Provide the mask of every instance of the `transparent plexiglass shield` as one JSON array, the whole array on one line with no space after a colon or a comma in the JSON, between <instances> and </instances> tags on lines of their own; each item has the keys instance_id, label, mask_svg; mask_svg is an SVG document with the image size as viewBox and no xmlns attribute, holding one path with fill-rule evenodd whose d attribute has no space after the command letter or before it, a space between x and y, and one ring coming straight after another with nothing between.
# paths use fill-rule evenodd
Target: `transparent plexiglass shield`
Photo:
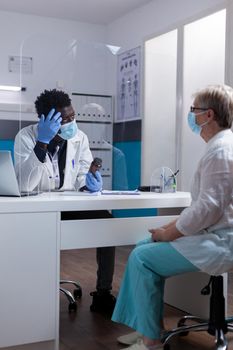
<instances>
[{"instance_id":1,"label":"transparent plexiglass shield","mask_svg":"<svg viewBox=\"0 0 233 350\"><path fill-rule=\"evenodd\" d=\"M85 176L89 169L91 160L85 147L89 147L93 158L102 158L102 166L100 170L103 181L103 189L129 189L129 167L127 163L128 152L121 143L113 141L116 93L117 55L120 48L100 43L80 41L74 38L68 38L59 34L44 34L40 33L36 35L28 36L22 43L20 50L20 85L23 89L20 94L19 130L16 134L14 155L15 161L15 169L21 192L25 192L29 195L33 190L37 193L70 190L78 190L85 185ZM78 128L77 134L73 139L66 141L66 165L64 169L64 176L61 176L60 169L53 157L53 150L48 150L42 162L35 150L38 139L38 123L41 116L37 113L34 103L44 90L59 90L69 95L73 107L75 111L75 118ZM86 134L88 141L87 145L82 144ZM138 173L140 173L140 165L138 160ZM70 148L73 153L70 159Z\"/></svg>"},{"instance_id":2,"label":"transparent plexiglass shield","mask_svg":"<svg viewBox=\"0 0 233 350\"><path fill-rule=\"evenodd\" d=\"M150 185L150 191L153 192L161 193L176 192L177 184L176 173L173 172L170 168L166 167L159 167L161 168L156 168L153 172L151 176Z\"/></svg>"}]
</instances>

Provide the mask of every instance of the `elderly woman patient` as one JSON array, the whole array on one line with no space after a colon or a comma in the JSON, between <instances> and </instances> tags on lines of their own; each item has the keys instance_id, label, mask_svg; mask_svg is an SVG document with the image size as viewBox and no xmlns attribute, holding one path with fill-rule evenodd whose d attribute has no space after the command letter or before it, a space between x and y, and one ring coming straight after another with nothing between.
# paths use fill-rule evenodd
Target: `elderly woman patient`
<instances>
[{"instance_id":1,"label":"elderly woman patient","mask_svg":"<svg viewBox=\"0 0 233 350\"><path fill-rule=\"evenodd\" d=\"M217 275L230 270L233 266L233 135L231 129L233 117L233 89L225 85L214 85L201 90L194 95L194 101L187 118L188 125L194 133L200 136L206 143L206 150L204 155L200 160L192 184L191 192L192 202L190 207L186 208L176 220L165 226L155 229L150 229L151 238L139 243L130 255L114 312L112 317L113 321L125 324L138 332L120 337L121 342L127 344L135 343L126 349L134 350L159 349L163 348L160 340L163 323L163 297L165 281L168 277L188 272L203 271L212 275ZM136 342L139 332L142 338L141 342Z\"/></svg>"}]
</instances>

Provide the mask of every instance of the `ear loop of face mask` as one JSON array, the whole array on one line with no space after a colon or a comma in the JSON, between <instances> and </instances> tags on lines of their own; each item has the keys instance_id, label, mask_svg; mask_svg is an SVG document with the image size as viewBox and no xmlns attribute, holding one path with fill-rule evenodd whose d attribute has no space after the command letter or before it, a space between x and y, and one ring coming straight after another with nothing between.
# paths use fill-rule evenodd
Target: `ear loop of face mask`
<instances>
[{"instance_id":1,"label":"ear loop of face mask","mask_svg":"<svg viewBox=\"0 0 233 350\"><path fill-rule=\"evenodd\" d=\"M198 125L202 128L203 126L208 124L209 122L210 121L205 121L207 122L202 122L204 123ZM197 115L199 115L207 112L207 110L205 111L203 111L196 114Z\"/></svg>"}]
</instances>

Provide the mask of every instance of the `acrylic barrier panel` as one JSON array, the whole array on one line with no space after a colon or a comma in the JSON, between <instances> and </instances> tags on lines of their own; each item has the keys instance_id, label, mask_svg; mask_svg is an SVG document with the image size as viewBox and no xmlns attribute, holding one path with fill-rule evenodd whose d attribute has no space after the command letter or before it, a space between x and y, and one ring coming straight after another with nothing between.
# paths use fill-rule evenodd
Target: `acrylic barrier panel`
<instances>
[{"instance_id":1,"label":"acrylic barrier panel","mask_svg":"<svg viewBox=\"0 0 233 350\"><path fill-rule=\"evenodd\" d=\"M20 85L25 88L21 93L21 115L20 117L21 129L15 139L15 168L21 192L31 193L33 191L50 191L58 187L59 174L58 163L47 162L48 155L44 145L49 143L55 134L55 130L57 126L53 119L46 118L52 107L50 102L45 97L39 105L40 112L36 112L34 103L39 95L46 90L51 90L55 88L71 93L76 51L76 43L73 39L64 37L59 34L38 33L26 37L21 44L20 53ZM39 147L35 148L38 140L38 113L40 118L43 112L45 116L44 128L40 133L40 140L43 145ZM30 115L30 120L28 120L28 112Z\"/></svg>"},{"instance_id":2,"label":"acrylic barrier panel","mask_svg":"<svg viewBox=\"0 0 233 350\"><path fill-rule=\"evenodd\" d=\"M166 167L155 168L151 176L150 183L150 192L163 193L172 193L176 192L176 177L178 173L178 171L174 173L170 168Z\"/></svg>"},{"instance_id":3,"label":"acrylic barrier panel","mask_svg":"<svg viewBox=\"0 0 233 350\"><path fill-rule=\"evenodd\" d=\"M192 94L198 90L212 84L224 84L225 60L225 42L226 20L226 11L223 10L186 25L184 28L184 49L183 98L183 121L182 125L181 156L181 189L189 192L191 179L199 161L205 149L205 142L199 137L193 134L189 128L187 122L187 115L193 102Z\"/></svg>"},{"instance_id":4,"label":"acrylic barrier panel","mask_svg":"<svg viewBox=\"0 0 233 350\"><path fill-rule=\"evenodd\" d=\"M142 179L144 184L149 184L151 175L154 169L162 166L166 166L176 171L175 167L176 153L176 79L177 53L177 30L175 30L156 37L145 42L145 94L142 142Z\"/></svg>"},{"instance_id":5,"label":"acrylic barrier panel","mask_svg":"<svg viewBox=\"0 0 233 350\"><path fill-rule=\"evenodd\" d=\"M49 35L45 33L26 37L21 46L20 65L20 85L26 88L20 94L20 102L19 131L15 140L15 169L21 190L26 192L37 191L70 190L77 189L85 184L85 175L88 171L92 158L97 157L102 159L101 173L103 178L103 187L111 190L114 166L112 157L115 153L113 144L114 84L115 78L116 52L108 45L100 43L84 42L56 34ZM44 107L49 105L46 97L48 93L44 90L50 90L49 101L53 88L68 95L75 113L75 119L78 130L76 135L71 139L67 140L67 149L65 174L61 172L60 157L62 152L61 147L54 147L57 141L51 144L51 140L55 141L53 136L45 134L42 138L40 133L41 143L45 137L50 151L46 152L38 146L38 124L43 110L46 118L49 111ZM56 129L57 134L67 138L67 132L59 133L68 127ZM62 124L73 123L62 115ZM35 108L34 102L40 97L36 107L40 109L40 114ZM87 150L89 146L91 153ZM127 183L128 179L123 182Z\"/></svg>"},{"instance_id":6,"label":"acrylic barrier panel","mask_svg":"<svg viewBox=\"0 0 233 350\"><path fill-rule=\"evenodd\" d=\"M15 136L19 131L21 126L20 119L20 91L0 91L0 156L0 177L1 181L0 188L0 196L19 196L19 189L14 170L14 140ZM19 74L15 74L15 76L11 83L15 86L19 85ZM18 103L14 102L18 99ZM2 81L5 81L4 77Z\"/></svg>"}]
</instances>

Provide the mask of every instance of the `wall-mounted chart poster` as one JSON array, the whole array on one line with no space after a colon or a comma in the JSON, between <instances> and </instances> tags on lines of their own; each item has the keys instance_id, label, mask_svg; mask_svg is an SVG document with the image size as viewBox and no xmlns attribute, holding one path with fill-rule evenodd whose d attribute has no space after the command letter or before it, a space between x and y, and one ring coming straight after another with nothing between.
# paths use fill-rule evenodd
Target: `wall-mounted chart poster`
<instances>
[{"instance_id":1,"label":"wall-mounted chart poster","mask_svg":"<svg viewBox=\"0 0 233 350\"><path fill-rule=\"evenodd\" d=\"M118 55L117 66L117 101L116 122L130 121L140 118L140 47L132 49Z\"/></svg>"}]
</instances>

